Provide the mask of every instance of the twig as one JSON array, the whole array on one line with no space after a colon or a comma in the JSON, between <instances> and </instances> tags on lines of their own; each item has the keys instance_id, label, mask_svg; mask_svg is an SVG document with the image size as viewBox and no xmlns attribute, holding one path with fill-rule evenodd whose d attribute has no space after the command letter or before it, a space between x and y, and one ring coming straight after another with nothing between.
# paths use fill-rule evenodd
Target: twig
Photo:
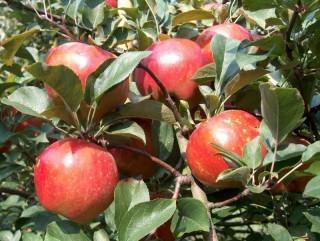
<instances>
[{"instance_id":1,"label":"twig","mask_svg":"<svg viewBox=\"0 0 320 241\"><path fill-rule=\"evenodd\" d=\"M184 176L180 175L182 176L178 176L176 179L175 189L173 194L172 199L178 199L179 193L180 193L181 185L187 184L191 184L193 180L194 179L190 176Z\"/></svg>"},{"instance_id":2,"label":"twig","mask_svg":"<svg viewBox=\"0 0 320 241\"><path fill-rule=\"evenodd\" d=\"M246 189L237 195L231 198L224 201L220 202L213 203L211 202L207 204L207 207L211 209L216 208L220 208L230 204L239 200L243 198L244 197L248 196L250 194L250 190L248 189Z\"/></svg>"},{"instance_id":3,"label":"twig","mask_svg":"<svg viewBox=\"0 0 320 241\"><path fill-rule=\"evenodd\" d=\"M215 228L213 224L212 223L210 230L209 237L208 241L219 241Z\"/></svg>"},{"instance_id":4,"label":"twig","mask_svg":"<svg viewBox=\"0 0 320 241\"><path fill-rule=\"evenodd\" d=\"M0 187L0 194L9 194L18 195L22 197L27 198L32 195L31 194L31 193L21 190L8 188L4 187Z\"/></svg>"},{"instance_id":5,"label":"twig","mask_svg":"<svg viewBox=\"0 0 320 241\"><path fill-rule=\"evenodd\" d=\"M145 65L141 63L138 66L138 68L140 68L146 71L152 78L156 83L160 89L164 97L166 102L170 108L173 112L176 120L180 124L182 128L186 128L183 120L175 103L171 97L168 91L162 82L156 74Z\"/></svg>"},{"instance_id":6,"label":"twig","mask_svg":"<svg viewBox=\"0 0 320 241\"><path fill-rule=\"evenodd\" d=\"M105 147L110 148L118 148L128 150L132 152L134 152L140 155L142 155L148 158L152 161L156 163L165 169L174 176L177 177L181 177L182 175L180 172L173 167L167 163L145 151L139 149L124 145L116 144L105 144Z\"/></svg>"}]
</instances>

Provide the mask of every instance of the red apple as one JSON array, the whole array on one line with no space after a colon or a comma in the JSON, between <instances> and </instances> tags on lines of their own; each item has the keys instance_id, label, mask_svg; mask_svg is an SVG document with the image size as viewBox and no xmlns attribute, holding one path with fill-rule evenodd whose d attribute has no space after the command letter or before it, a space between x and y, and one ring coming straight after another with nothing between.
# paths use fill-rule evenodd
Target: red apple
<instances>
[{"instance_id":1,"label":"red apple","mask_svg":"<svg viewBox=\"0 0 320 241\"><path fill-rule=\"evenodd\" d=\"M34 117L23 121L19 123L15 129L16 132L18 132L22 131L29 126L40 127L41 127L41 126L44 122L44 120L39 118Z\"/></svg>"},{"instance_id":2,"label":"red apple","mask_svg":"<svg viewBox=\"0 0 320 241\"><path fill-rule=\"evenodd\" d=\"M181 39L175 38L153 43L148 50L153 52L141 62L148 67L162 82L170 94L179 99L190 101L196 101L199 97L198 86L191 78L199 68L203 65L202 61L201 50L197 44L190 40L186 39ZM139 67L134 73L134 78L137 84L138 89L142 95L152 94L153 98L158 100L161 99L162 95L161 91L156 83L151 76Z\"/></svg>"},{"instance_id":3,"label":"red apple","mask_svg":"<svg viewBox=\"0 0 320 241\"><path fill-rule=\"evenodd\" d=\"M117 164L118 168L128 175L131 176L140 176L140 175L144 178L148 178L152 177L155 173L157 166L157 164L153 162L148 158L144 156L140 155L128 150L117 148L113 148L109 150L115 159ZM146 138L146 144L139 140L135 139L131 139L126 145L145 151L155 156L155 151L153 147L152 138L152 121L148 120L143 120L139 119L141 120L136 120L137 122L144 130Z\"/></svg>"},{"instance_id":4,"label":"red apple","mask_svg":"<svg viewBox=\"0 0 320 241\"><path fill-rule=\"evenodd\" d=\"M105 0L106 5L113 8L117 8L118 4L118 1L116 0Z\"/></svg>"},{"instance_id":5,"label":"red apple","mask_svg":"<svg viewBox=\"0 0 320 241\"><path fill-rule=\"evenodd\" d=\"M206 185L214 187L228 187L230 183L217 182L216 180L220 173L230 168L229 164L224 159L219 153L219 150L215 149L212 144L216 144L228 151L242 157L244 147L247 143L259 135L259 131L260 121L254 116L244 111L238 110L228 110L220 113L199 125L195 131L191 134L186 151L188 163L193 175L201 182Z\"/></svg>"},{"instance_id":6,"label":"red apple","mask_svg":"<svg viewBox=\"0 0 320 241\"><path fill-rule=\"evenodd\" d=\"M249 31L243 27L237 24L231 23L227 23L223 24L215 25L204 30L198 37L196 41L198 43L202 50L202 52L204 64L208 64L214 61L211 50L211 41L213 37L217 34L223 35L226 37L242 41L246 39L251 41L252 40L253 40L251 35Z\"/></svg>"},{"instance_id":7,"label":"red apple","mask_svg":"<svg viewBox=\"0 0 320 241\"><path fill-rule=\"evenodd\" d=\"M113 54L98 47L78 42L72 42L70 43L66 43L57 47L51 49L47 57L46 62L47 64L52 66L61 65L65 65L76 73L79 78L81 82L82 88L85 89L89 75L98 69L99 66L107 60L115 57ZM101 100L95 114L95 120L100 120L104 114L113 110L119 105L124 103L127 98L129 89L129 81L125 80L106 93ZM89 107L83 104L81 108L82 114L85 120L86 120L89 109ZM46 86L49 95L54 99L57 95L50 87Z\"/></svg>"},{"instance_id":8,"label":"red apple","mask_svg":"<svg viewBox=\"0 0 320 241\"><path fill-rule=\"evenodd\" d=\"M106 150L96 145L83 140L75 139L64 139L56 142L47 147L39 156L36 164L34 168L34 180L36 193L42 206L52 212L60 214L78 223L83 224L88 222L95 218L98 214L105 210L113 200L113 193L118 180L118 173L115 161L110 153Z\"/></svg>"}]
</instances>

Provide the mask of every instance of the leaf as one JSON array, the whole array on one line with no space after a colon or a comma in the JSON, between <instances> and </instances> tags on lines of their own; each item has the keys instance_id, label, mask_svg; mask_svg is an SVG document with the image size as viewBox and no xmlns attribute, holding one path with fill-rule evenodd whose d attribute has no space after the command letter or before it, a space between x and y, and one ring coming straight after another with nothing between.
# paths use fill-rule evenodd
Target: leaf
<instances>
[{"instance_id":1,"label":"leaf","mask_svg":"<svg viewBox=\"0 0 320 241\"><path fill-rule=\"evenodd\" d=\"M267 25L267 20L273 18L277 18L276 13L276 8L269 8L267 9L261 9L256 11L252 11L244 10L243 13L246 19L253 23L258 25L262 28L265 29Z\"/></svg>"},{"instance_id":2,"label":"leaf","mask_svg":"<svg viewBox=\"0 0 320 241\"><path fill-rule=\"evenodd\" d=\"M306 150L302 155L302 161L305 162L310 161L319 160L320 156L320 141L317 141L313 143L309 145L308 145Z\"/></svg>"},{"instance_id":3,"label":"leaf","mask_svg":"<svg viewBox=\"0 0 320 241\"><path fill-rule=\"evenodd\" d=\"M0 145L6 142L13 134L13 133L9 131L5 125L1 122L0 123Z\"/></svg>"},{"instance_id":4,"label":"leaf","mask_svg":"<svg viewBox=\"0 0 320 241\"><path fill-rule=\"evenodd\" d=\"M174 137L175 135L171 124L165 122L161 122L157 121L153 123L152 130L152 137L153 145L157 154L156 156L157 156L162 160L167 160L171 154L172 151L174 146Z\"/></svg>"},{"instance_id":5,"label":"leaf","mask_svg":"<svg viewBox=\"0 0 320 241\"><path fill-rule=\"evenodd\" d=\"M107 232L102 229L99 230L95 232L94 233L93 237L93 241L110 241L109 237L107 233Z\"/></svg>"},{"instance_id":6,"label":"leaf","mask_svg":"<svg viewBox=\"0 0 320 241\"><path fill-rule=\"evenodd\" d=\"M92 29L94 29L103 22L104 18L104 14L105 4L104 2L100 2L98 5L97 3L90 1L92 2L87 1L86 4L88 6L84 7L82 17L83 17L83 21L85 25Z\"/></svg>"},{"instance_id":7,"label":"leaf","mask_svg":"<svg viewBox=\"0 0 320 241\"><path fill-rule=\"evenodd\" d=\"M213 38L211 45L212 52L213 52L216 65L216 74L217 78L215 84L215 88L218 94L221 95L226 85L240 70L239 66L236 61L236 54L239 46L241 42L233 39L228 38L222 35L217 34Z\"/></svg>"},{"instance_id":8,"label":"leaf","mask_svg":"<svg viewBox=\"0 0 320 241\"><path fill-rule=\"evenodd\" d=\"M13 63L13 58L19 49L22 45L25 40L33 36L34 34L39 32L41 30L38 28L34 28L20 34L15 35L1 42L0 43L0 47L1 45L4 49L3 53L2 51L1 54L1 58L3 62L7 65L11 66Z\"/></svg>"},{"instance_id":9,"label":"leaf","mask_svg":"<svg viewBox=\"0 0 320 241\"><path fill-rule=\"evenodd\" d=\"M123 180L118 183L116 188L115 191L115 222L118 229L120 228L121 224L124 220L123 219L127 212L134 206L140 203L145 202L150 200L149 193L148 189L146 185L142 180L138 181L132 178L124 180Z\"/></svg>"},{"instance_id":10,"label":"leaf","mask_svg":"<svg viewBox=\"0 0 320 241\"><path fill-rule=\"evenodd\" d=\"M129 76L139 63L142 59L150 55L152 53L149 51L137 51L135 52L131 52L125 53L121 55L109 65L105 71L97 78L94 84L94 96L96 100L100 98L105 92L109 90L114 86L125 80Z\"/></svg>"},{"instance_id":11,"label":"leaf","mask_svg":"<svg viewBox=\"0 0 320 241\"><path fill-rule=\"evenodd\" d=\"M267 225L267 229L269 233L275 241L293 241L293 240L287 229L280 225L271 223Z\"/></svg>"},{"instance_id":12,"label":"leaf","mask_svg":"<svg viewBox=\"0 0 320 241\"><path fill-rule=\"evenodd\" d=\"M269 72L263 69L257 68L257 69L245 71L242 71L239 73L228 83L227 84L225 88L225 93L226 97L234 95L237 92L241 89L248 85L253 81L267 74Z\"/></svg>"},{"instance_id":13,"label":"leaf","mask_svg":"<svg viewBox=\"0 0 320 241\"><path fill-rule=\"evenodd\" d=\"M273 87L268 84L261 84L260 87L261 96L262 100L261 104L262 114L264 121L267 125L271 132L273 137L277 143L281 143L292 130L296 128L299 123L300 125L304 110L304 103L302 98L297 89L293 88L281 88Z\"/></svg>"},{"instance_id":14,"label":"leaf","mask_svg":"<svg viewBox=\"0 0 320 241\"><path fill-rule=\"evenodd\" d=\"M188 22L196 20L213 19L214 19L212 12L203 10L201 9L197 9L193 10L189 10L191 11L181 13L175 16L172 21L172 26L175 26L179 24Z\"/></svg>"},{"instance_id":15,"label":"leaf","mask_svg":"<svg viewBox=\"0 0 320 241\"><path fill-rule=\"evenodd\" d=\"M210 225L209 220L208 213L206 208L202 202L196 199L192 198L182 198L177 201L177 209L172 219L171 224L171 229L173 233L174 233L176 237L180 237L185 234L194 232L199 231L209 232Z\"/></svg>"},{"instance_id":16,"label":"leaf","mask_svg":"<svg viewBox=\"0 0 320 241\"><path fill-rule=\"evenodd\" d=\"M303 196L306 197L311 197L320 199L320 176L315 176L317 177L312 178L307 184L304 191Z\"/></svg>"},{"instance_id":17,"label":"leaf","mask_svg":"<svg viewBox=\"0 0 320 241\"><path fill-rule=\"evenodd\" d=\"M141 141L145 144L146 144L146 140L145 133L142 127L140 127L137 123L132 121L126 120L126 121L119 123L116 124L108 128L108 134L124 136L126 137L133 138L137 139Z\"/></svg>"},{"instance_id":18,"label":"leaf","mask_svg":"<svg viewBox=\"0 0 320 241\"><path fill-rule=\"evenodd\" d=\"M203 84L208 83L214 81L214 80L216 76L216 67L214 63L210 63L202 67L196 72L192 78L193 80L199 84Z\"/></svg>"},{"instance_id":19,"label":"leaf","mask_svg":"<svg viewBox=\"0 0 320 241\"><path fill-rule=\"evenodd\" d=\"M246 167L238 167L240 168L232 169L228 169L225 171L219 174L217 181L233 181L240 182L245 185L247 182L250 176L250 168Z\"/></svg>"},{"instance_id":20,"label":"leaf","mask_svg":"<svg viewBox=\"0 0 320 241\"><path fill-rule=\"evenodd\" d=\"M262 161L261 148L261 141L259 136L249 142L245 145L243 153L243 157L242 159L246 164L249 168L255 169L260 166Z\"/></svg>"},{"instance_id":21,"label":"leaf","mask_svg":"<svg viewBox=\"0 0 320 241\"><path fill-rule=\"evenodd\" d=\"M112 122L116 120L130 118L142 118L163 121L173 124L175 123L175 118L173 113L167 106L160 102L152 100L143 100L143 101L135 103L128 103L119 107L117 111L110 114L106 116L105 121L106 122Z\"/></svg>"},{"instance_id":22,"label":"leaf","mask_svg":"<svg viewBox=\"0 0 320 241\"><path fill-rule=\"evenodd\" d=\"M318 216L316 216L306 212L303 213L310 223L312 224L311 228L311 232L320 233L320 217Z\"/></svg>"},{"instance_id":23,"label":"leaf","mask_svg":"<svg viewBox=\"0 0 320 241\"><path fill-rule=\"evenodd\" d=\"M76 74L72 70L67 67L62 65L56 66L49 66L45 64L41 63L36 63L31 65L26 68L28 72L29 72L38 79L43 81L55 90L72 112L76 112L79 107L81 102L84 98L84 94L81 86L81 82Z\"/></svg>"},{"instance_id":24,"label":"leaf","mask_svg":"<svg viewBox=\"0 0 320 241\"><path fill-rule=\"evenodd\" d=\"M120 225L119 232L119 241L138 241L158 227L160 226L170 219L174 213L176 209L176 201L169 199L157 199L152 201L139 204L135 206L124 216Z\"/></svg>"},{"instance_id":25,"label":"leaf","mask_svg":"<svg viewBox=\"0 0 320 241\"><path fill-rule=\"evenodd\" d=\"M41 241L44 239L40 238L42 237L33 233L23 233L22 237L22 241Z\"/></svg>"},{"instance_id":26,"label":"leaf","mask_svg":"<svg viewBox=\"0 0 320 241\"><path fill-rule=\"evenodd\" d=\"M33 116L39 117L43 116L41 114L49 108L51 104L51 102L46 92L42 89L36 87L30 86L25 86L27 87L22 87L13 92L13 93L6 98L2 98L1 102L4 104L8 105L13 107L19 111L25 114Z\"/></svg>"},{"instance_id":27,"label":"leaf","mask_svg":"<svg viewBox=\"0 0 320 241\"><path fill-rule=\"evenodd\" d=\"M47 228L44 241L90 241L90 240L79 227L71 222L67 221L59 221L61 222L56 222L50 223L47 227Z\"/></svg>"}]
</instances>

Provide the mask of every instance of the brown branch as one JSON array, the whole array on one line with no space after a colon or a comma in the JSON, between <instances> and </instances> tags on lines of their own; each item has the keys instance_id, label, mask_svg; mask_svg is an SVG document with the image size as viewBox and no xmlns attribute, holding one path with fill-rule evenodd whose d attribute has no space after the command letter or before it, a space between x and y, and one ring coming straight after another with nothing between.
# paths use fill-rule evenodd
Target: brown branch
<instances>
[{"instance_id":1,"label":"brown branch","mask_svg":"<svg viewBox=\"0 0 320 241\"><path fill-rule=\"evenodd\" d=\"M173 194L172 199L178 199L181 187L181 185L190 184L192 183L193 179L191 176L185 176L181 175L176 178L175 189Z\"/></svg>"},{"instance_id":2,"label":"brown branch","mask_svg":"<svg viewBox=\"0 0 320 241\"><path fill-rule=\"evenodd\" d=\"M185 124L174 101L171 97L168 91L162 82L156 74L144 64L140 63L138 66L138 68L140 68L146 71L152 78L156 83L160 89L164 97L166 102L170 108L173 112L176 120L181 125L183 133L184 133L188 132L187 128Z\"/></svg>"},{"instance_id":3,"label":"brown branch","mask_svg":"<svg viewBox=\"0 0 320 241\"><path fill-rule=\"evenodd\" d=\"M212 223L210 230L209 237L208 241L219 241L215 228L213 224Z\"/></svg>"},{"instance_id":4,"label":"brown branch","mask_svg":"<svg viewBox=\"0 0 320 241\"><path fill-rule=\"evenodd\" d=\"M118 148L128 150L137 154L142 155L148 158L152 161L156 163L165 169L174 176L177 177L181 177L182 175L180 172L173 167L167 163L145 151L132 147L124 145L116 144L106 144L105 147L110 148Z\"/></svg>"},{"instance_id":5,"label":"brown branch","mask_svg":"<svg viewBox=\"0 0 320 241\"><path fill-rule=\"evenodd\" d=\"M27 198L31 196L31 193L26 192L26 191L15 189L8 188L4 187L0 187L0 194L7 194L18 195L22 197Z\"/></svg>"},{"instance_id":6,"label":"brown branch","mask_svg":"<svg viewBox=\"0 0 320 241\"><path fill-rule=\"evenodd\" d=\"M220 208L230 204L239 200L243 198L244 197L248 196L250 193L249 189L246 189L237 195L231 198L221 202L212 203L212 202L207 204L208 208L212 209L215 208Z\"/></svg>"}]
</instances>

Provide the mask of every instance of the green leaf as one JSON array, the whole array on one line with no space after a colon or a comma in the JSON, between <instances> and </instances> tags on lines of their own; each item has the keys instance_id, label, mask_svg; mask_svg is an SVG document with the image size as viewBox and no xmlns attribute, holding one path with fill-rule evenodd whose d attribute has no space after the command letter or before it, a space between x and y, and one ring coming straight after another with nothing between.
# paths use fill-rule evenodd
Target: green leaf
<instances>
[{"instance_id":1,"label":"green leaf","mask_svg":"<svg viewBox=\"0 0 320 241\"><path fill-rule=\"evenodd\" d=\"M216 66L213 62L202 67L196 72L192 78L193 80L199 84L203 84L210 83L210 82L215 81L214 80L216 76Z\"/></svg>"},{"instance_id":2,"label":"green leaf","mask_svg":"<svg viewBox=\"0 0 320 241\"><path fill-rule=\"evenodd\" d=\"M247 167L238 167L240 168L233 169L229 169L219 174L217 181L233 181L240 182L245 185L247 182L250 176L250 173L251 169Z\"/></svg>"},{"instance_id":3,"label":"green leaf","mask_svg":"<svg viewBox=\"0 0 320 241\"><path fill-rule=\"evenodd\" d=\"M107 232L102 229L99 230L95 232L94 233L93 237L93 241L110 241L109 237L107 233Z\"/></svg>"},{"instance_id":4,"label":"green leaf","mask_svg":"<svg viewBox=\"0 0 320 241\"><path fill-rule=\"evenodd\" d=\"M309 145L308 146L306 150L302 155L302 161L305 162L310 161L319 160L320 156L320 141L317 141Z\"/></svg>"},{"instance_id":5,"label":"green leaf","mask_svg":"<svg viewBox=\"0 0 320 241\"><path fill-rule=\"evenodd\" d=\"M140 127L137 123L132 121L127 120L120 123L118 123L108 128L108 134L117 135L126 137L130 138L134 138L140 140L145 144L146 144L146 140L145 133L142 127Z\"/></svg>"},{"instance_id":6,"label":"green leaf","mask_svg":"<svg viewBox=\"0 0 320 241\"><path fill-rule=\"evenodd\" d=\"M90 240L78 226L71 222L67 221L59 221L61 222L56 222L50 223L47 227L46 233L44 241L90 241Z\"/></svg>"},{"instance_id":7,"label":"green leaf","mask_svg":"<svg viewBox=\"0 0 320 241\"><path fill-rule=\"evenodd\" d=\"M148 189L146 185L142 180L140 181L131 178L129 179L123 180L118 183L116 188L115 191L115 221L116 225L119 229L121 225L124 220L124 217L131 208L140 203L145 202L150 200L149 193Z\"/></svg>"},{"instance_id":8,"label":"green leaf","mask_svg":"<svg viewBox=\"0 0 320 241\"><path fill-rule=\"evenodd\" d=\"M34 34L39 32L41 30L38 28L34 28L20 34L15 35L1 42L0 43L0 47L1 45L4 49L3 53L2 51L1 54L1 58L3 62L7 65L12 65L13 63L13 58L19 49L22 45L25 40L33 36Z\"/></svg>"},{"instance_id":9,"label":"green leaf","mask_svg":"<svg viewBox=\"0 0 320 241\"><path fill-rule=\"evenodd\" d=\"M1 122L0 123L0 145L6 142L13 134L13 133L9 131L5 125Z\"/></svg>"},{"instance_id":10,"label":"green leaf","mask_svg":"<svg viewBox=\"0 0 320 241\"><path fill-rule=\"evenodd\" d=\"M243 155L243 159L242 157L243 162L245 162L247 166L253 169L255 169L260 166L262 161L261 148L261 141L259 136L257 137L246 144L244 148Z\"/></svg>"},{"instance_id":11,"label":"green leaf","mask_svg":"<svg viewBox=\"0 0 320 241\"><path fill-rule=\"evenodd\" d=\"M287 229L280 225L276 224L273 224L271 223L267 225L267 228L269 233L275 241L293 241L293 240Z\"/></svg>"},{"instance_id":12,"label":"green leaf","mask_svg":"<svg viewBox=\"0 0 320 241\"><path fill-rule=\"evenodd\" d=\"M138 241L158 227L160 226L170 219L174 213L176 209L176 201L169 199L157 199L152 201L139 204L135 206L124 216L120 225L119 232L119 241Z\"/></svg>"},{"instance_id":13,"label":"green leaf","mask_svg":"<svg viewBox=\"0 0 320 241\"><path fill-rule=\"evenodd\" d=\"M261 9L256 11L252 11L244 10L243 13L246 18L250 22L254 23L258 25L262 28L265 29L267 25L267 20L273 18L277 18L276 13L276 8L271 8L267 9Z\"/></svg>"},{"instance_id":14,"label":"green leaf","mask_svg":"<svg viewBox=\"0 0 320 241\"><path fill-rule=\"evenodd\" d=\"M172 219L171 224L171 229L173 233L174 233L176 237L180 237L185 234L194 232L199 231L209 232L210 225L209 220L208 213L206 208L202 202L196 199L192 198L180 198L177 203L177 209Z\"/></svg>"},{"instance_id":15,"label":"green leaf","mask_svg":"<svg viewBox=\"0 0 320 241\"><path fill-rule=\"evenodd\" d=\"M69 109L73 112L76 112L80 105L80 104L84 97L84 94L81 86L81 82L76 74L72 70L67 67L62 65L58 66L49 66L45 64L41 63L36 63L31 65L26 68L28 72L29 72L38 79L43 81L53 88L56 92L61 98Z\"/></svg>"},{"instance_id":16,"label":"green leaf","mask_svg":"<svg viewBox=\"0 0 320 241\"><path fill-rule=\"evenodd\" d=\"M82 15L84 24L88 27L92 29L94 29L103 22L104 18L104 14L105 4L104 2L101 2L98 4L93 1L94 2L90 1L92 2L87 1L86 7L84 8L83 13Z\"/></svg>"},{"instance_id":17,"label":"green leaf","mask_svg":"<svg viewBox=\"0 0 320 241\"><path fill-rule=\"evenodd\" d=\"M157 156L162 160L167 160L167 159L170 155L173 149L174 145L174 136L175 136L172 125L168 123L157 121L153 123L152 130L152 134L153 145L157 154L156 156Z\"/></svg>"},{"instance_id":18,"label":"green leaf","mask_svg":"<svg viewBox=\"0 0 320 241\"><path fill-rule=\"evenodd\" d=\"M292 130L296 128L299 123L300 125L304 110L304 103L302 98L297 89L293 88L281 88L273 87L268 84L261 84L260 89L262 101L261 102L262 115L265 122L269 128L276 143L281 143Z\"/></svg>"},{"instance_id":19,"label":"green leaf","mask_svg":"<svg viewBox=\"0 0 320 241\"><path fill-rule=\"evenodd\" d=\"M132 52L125 53L121 55L107 67L107 68L96 80L94 84L94 95L96 100L100 98L105 92L111 89L111 88L125 80L132 72L143 58L148 56L152 53L148 51L138 51Z\"/></svg>"},{"instance_id":20,"label":"green leaf","mask_svg":"<svg viewBox=\"0 0 320 241\"><path fill-rule=\"evenodd\" d=\"M150 36L149 36L148 32L143 30L144 29L137 29L137 37L139 45L137 46L139 46L139 50L144 50L148 48L153 42L153 38Z\"/></svg>"},{"instance_id":21,"label":"green leaf","mask_svg":"<svg viewBox=\"0 0 320 241\"><path fill-rule=\"evenodd\" d=\"M23 233L22 237L22 241L41 241L44 239L40 238L42 237L33 233Z\"/></svg>"},{"instance_id":22,"label":"green leaf","mask_svg":"<svg viewBox=\"0 0 320 241\"><path fill-rule=\"evenodd\" d=\"M173 124L175 123L175 118L173 113L167 106L160 102L152 100L143 100L143 101L135 103L128 103L119 107L117 111L110 114L105 118L105 122L112 122L120 119L133 118L142 118L155 120L167 122Z\"/></svg>"},{"instance_id":23,"label":"green leaf","mask_svg":"<svg viewBox=\"0 0 320 241\"><path fill-rule=\"evenodd\" d=\"M225 93L226 97L234 95L237 92L243 88L248 85L253 81L254 81L267 74L269 72L265 70L257 68L257 69L245 71L242 71L236 75L233 79L228 82L225 88Z\"/></svg>"},{"instance_id":24,"label":"green leaf","mask_svg":"<svg viewBox=\"0 0 320 241\"><path fill-rule=\"evenodd\" d=\"M189 10L191 11L181 13L175 16L172 21L172 26L176 26L176 25L192 21L196 20L213 19L214 19L212 12L203 10L201 9L197 9L193 10Z\"/></svg>"},{"instance_id":25,"label":"green leaf","mask_svg":"<svg viewBox=\"0 0 320 241\"><path fill-rule=\"evenodd\" d=\"M311 197L320 199L320 176L315 176L317 177L312 178L307 184L304 191L303 196L306 197Z\"/></svg>"},{"instance_id":26,"label":"green leaf","mask_svg":"<svg viewBox=\"0 0 320 241\"><path fill-rule=\"evenodd\" d=\"M49 108L51 104L51 102L46 92L42 89L36 87L30 86L25 86L27 87L22 87L13 92L13 93L6 98L2 98L1 102L4 104L8 105L13 107L19 111L25 114L38 117L41 117L41 114Z\"/></svg>"},{"instance_id":27,"label":"green leaf","mask_svg":"<svg viewBox=\"0 0 320 241\"><path fill-rule=\"evenodd\" d=\"M313 215L309 213L305 212L306 213L303 213L310 223L312 224L311 228L311 232L320 233L320 217L318 216Z\"/></svg>"},{"instance_id":28,"label":"green leaf","mask_svg":"<svg viewBox=\"0 0 320 241\"><path fill-rule=\"evenodd\" d=\"M211 48L214 55L216 66L216 74L217 78L215 84L215 88L219 96L222 94L224 89L227 84L240 70L239 66L236 61L236 55L239 46L241 42L233 39L228 38L222 35L216 34L211 43Z\"/></svg>"}]
</instances>

